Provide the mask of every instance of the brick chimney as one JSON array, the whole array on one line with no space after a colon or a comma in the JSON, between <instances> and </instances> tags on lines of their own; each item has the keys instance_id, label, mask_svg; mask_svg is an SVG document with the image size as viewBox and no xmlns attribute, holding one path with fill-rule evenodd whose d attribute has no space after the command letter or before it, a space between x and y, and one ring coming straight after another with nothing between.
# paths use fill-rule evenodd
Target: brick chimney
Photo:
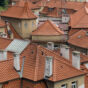
<instances>
[{"instance_id":1,"label":"brick chimney","mask_svg":"<svg viewBox=\"0 0 88 88\"><path fill-rule=\"evenodd\" d=\"M72 64L75 68L80 69L80 52L77 51L73 51L72 54Z\"/></svg>"},{"instance_id":2,"label":"brick chimney","mask_svg":"<svg viewBox=\"0 0 88 88\"><path fill-rule=\"evenodd\" d=\"M20 55L18 53L14 53L13 55L14 59L14 67L16 71L20 71Z\"/></svg>"}]
</instances>

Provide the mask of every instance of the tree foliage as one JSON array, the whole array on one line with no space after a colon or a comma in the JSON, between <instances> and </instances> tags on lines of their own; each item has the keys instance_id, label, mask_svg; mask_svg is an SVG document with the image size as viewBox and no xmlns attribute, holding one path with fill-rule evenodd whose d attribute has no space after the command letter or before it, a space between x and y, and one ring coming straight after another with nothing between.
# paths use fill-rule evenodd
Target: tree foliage
<instances>
[{"instance_id":1,"label":"tree foliage","mask_svg":"<svg viewBox=\"0 0 88 88\"><path fill-rule=\"evenodd\" d=\"M8 0L0 0L0 6L4 6L3 7L7 5L8 5Z\"/></svg>"}]
</instances>

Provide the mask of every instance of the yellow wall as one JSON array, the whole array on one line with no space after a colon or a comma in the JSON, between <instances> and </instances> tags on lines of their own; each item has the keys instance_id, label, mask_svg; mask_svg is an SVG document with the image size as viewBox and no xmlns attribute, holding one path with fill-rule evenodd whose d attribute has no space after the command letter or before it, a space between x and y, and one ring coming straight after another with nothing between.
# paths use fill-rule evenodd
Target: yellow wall
<instances>
[{"instance_id":1,"label":"yellow wall","mask_svg":"<svg viewBox=\"0 0 88 88\"><path fill-rule=\"evenodd\" d=\"M25 38L29 38L29 36L30 36L32 31L36 29L37 25L36 24L36 19L32 19L24 20L13 18L3 18L4 20L8 20L11 24L12 22L12 24L16 31L21 37ZM26 22L27 26L25 28L25 24Z\"/></svg>"},{"instance_id":2,"label":"yellow wall","mask_svg":"<svg viewBox=\"0 0 88 88\"><path fill-rule=\"evenodd\" d=\"M80 76L78 77L74 77L76 78L69 79L59 82L55 83L54 88L61 88L61 85L66 84L67 84L67 88L71 88L72 86L72 82L77 81L78 88L82 88L79 86L84 85L84 76Z\"/></svg>"},{"instance_id":3,"label":"yellow wall","mask_svg":"<svg viewBox=\"0 0 88 88\"><path fill-rule=\"evenodd\" d=\"M32 20L22 20L22 34L23 38L25 38L30 37L30 36L32 32L33 31L37 28L36 21L36 19ZM24 25L27 24L27 26Z\"/></svg>"},{"instance_id":4,"label":"yellow wall","mask_svg":"<svg viewBox=\"0 0 88 88\"><path fill-rule=\"evenodd\" d=\"M32 40L39 41L56 41L63 40L65 38L62 36L32 36Z\"/></svg>"},{"instance_id":5,"label":"yellow wall","mask_svg":"<svg viewBox=\"0 0 88 88\"><path fill-rule=\"evenodd\" d=\"M48 88L61 88L61 87L63 84L67 84L67 88L72 88L72 82L77 81L77 83L78 87L76 88L84 88L86 87L82 87L80 86L85 85L84 82L84 78L86 77L82 76L77 76L79 77L76 77L64 80L57 82L53 83L47 82L48 86ZM52 86L53 86L54 87L52 87Z\"/></svg>"},{"instance_id":6,"label":"yellow wall","mask_svg":"<svg viewBox=\"0 0 88 88\"><path fill-rule=\"evenodd\" d=\"M3 27L1 28L0 26L0 32L5 33L5 27Z\"/></svg>"}]
</instances>

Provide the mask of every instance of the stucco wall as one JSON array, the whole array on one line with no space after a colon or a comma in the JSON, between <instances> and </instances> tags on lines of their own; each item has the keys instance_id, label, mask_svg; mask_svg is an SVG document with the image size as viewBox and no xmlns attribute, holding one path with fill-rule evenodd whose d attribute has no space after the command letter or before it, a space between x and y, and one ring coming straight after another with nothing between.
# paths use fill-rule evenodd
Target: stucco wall
<instances>
[{"instance_id":1,"label":"stucco wall","mask_svg":"<svg viewBox=\"0 0 88 88\"><path fill-rule=\"evenodd\" d=\"M66 84L67 84L67 88L72 88L72 82L77 81L77 83L78 87L76 88L85 88L84 80L84 76L80 76L76 77L68 79L61 81L53 83L51 82L47 82L48 86L48 88L57 88L61 88L61 85ZM52 86L53 86L54 87L52 87Z\"/></svg>"},{"instance_id":2,"label":"stucco wall","mask_svg":"<svg viewBox=\"0 0 88 88\"><path fill-rule=\"evenodd\" d=\"M35 30L37 26L36 25L36 19L32 20L22 20L22 34L23 38L29 37L31 35L32 31L34 31Z\"/></svg>"},{"instance_id":3,"label":"stucco wall","mask_svg":"<svg viewBox=\"0 0 88 88\"><path fill-rule=\"evenodd\" d=\"M39 36L35 35L37 36L32 36L32 40L39 41L58 41L66 39L63 37L65 36Z\"/></svg>"},{"instance_id":4,"label":"stucco wall","mask_svg":"<svg viewBox=\"0 0 88 88\"><path fill-rule=\"evenodd\" d=\"M5 27L1 28L0 27L0 32L5 33Z\"/></svg>"},{"instance_id":5,"label":"stucco wall","mask_svg":"<svg viewBox=\"0 0 88 88\"><path fill-rule=\"evenodd\" d=\"M4 20L8 20L11 24L12 22L12 24L16 31L20 36L24 38L28 38L31 34L32 31L36 29L37 25L36 27L36 19L26 20L24 20L12 18L3 17Z\"/></svg>"},{"instance_id":6,"label":"stucco wall","mask_svg":"<svg viewBox=\"0 0 88 88\"><path fill-rule=\"evenodd\" d=\"M60 88L62 86L60 85L67 84L67 88L71 88L72 86L72 82L77 81L78 88L86 88L82 86L84 86L84 76L78 76L80 77L76 77L71 79L63 80L65 81L58 82L54 84L54 88Z\"/></svg>"}]
</instances>

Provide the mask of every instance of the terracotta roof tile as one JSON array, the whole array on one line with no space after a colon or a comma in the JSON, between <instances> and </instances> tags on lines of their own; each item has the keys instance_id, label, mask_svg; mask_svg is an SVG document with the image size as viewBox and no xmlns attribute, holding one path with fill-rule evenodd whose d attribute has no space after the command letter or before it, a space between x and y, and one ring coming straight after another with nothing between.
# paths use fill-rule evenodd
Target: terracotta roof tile
<instances>
[{"instance_id":1,"label":"terracotta roof tile","mask_svg":"<svg viewBox=\"0 0 88 88\"><path fill-rule=\"evenodd\" d=\"M48 20L46 22L38 27L38 29L36 29L33 33L32 31L32 35L63 35L65 33L59 29L55 24Z\"/></svg>"},{"instance_id":2,"label":"terracotta roof tile","mask_svg":"<svg viewBox=\"0 0 88 88\"><path fill-rule=\"evenodd\" d=\"M4 21L0 19L0 27L5 27L6 25Z\"/></svg>"},{"instance_id":3,"label":"terracotta roof tile","mask_svg":"<svg viewBox=\"0 0 88 88\"><path fill-rule=\"evenodd\" d=\"M61 9L56 8L56 7L49 11L50 8L46 7L43 8L45 9L41 10L43 11L39 13L42 14L46 16L53 17L58 18L56 17L61 17L62 16L61 13Z\"/></svg>"},{"instance_id":4,"label":"terracotta roof tile","mask_svg":"<svg viewBox=\"0 0 88 88\"><path fill-rule=\"evenodd\" d=\"M0 49L5 49L12 41L12 40L5 38L1 38L0 36Z\"/></svg>"},{"instance_id":5,"label":"terracotta roof tile","mask_svg":"<svg viewBox=\"0 0 88 88\"><path fill-rule=\"evenodd\" d=\"M73 28L88 28L88 24L87 26L88 22L88 12L87 14L88 6L87 8L88 3L86 3L86 5L82 8L72 15L71 14L70 26Z\"/></svg>"},{"instance_id":6,"label":"terracotta roof tile","mask_svg":"<svg viewBox=\"0 0 88 88\"><path fill-rule=\"evenodd\" d=\"M21 80L17 79L17 80L8 81L10 82L4 84L3 87L4 88L20 88L21 84Z\"/></svg>"},{"instance_id":7,"label":"terracotta roof tile","mask_svg":"<svg viewBox=\"0 0 88 88\"><path fill-rule=\"evenodd\" d=\"M87 32L83 30L80 30L80 31L76 33L69 38L68 43L73 44L71 45L77 46L83 48L88 48L88 42L87 44L88 40Z\"/></svg>"},{"instance_id":8,"label":"terracotta roof tile","mask_svg":"<svg viewBox=\"0 0 88 88\"><path fill-rule=\"evenodd\" d=\"M28 1L28 5L30 9L39 9L39 8L36 4L32 4L32 2L30 1ZM24 7L25 1L23 0L21 0L17 2L14 6Z\"/></svg>"},{"instance_id":9,"label":"terracotta roof tile","mask_svg":"<svg viewBox=\"0 0 88 88\"><path fill-rule=\"evenodd\" d=\"M9 17L21 19L34 19L38 17L34 15L28 6L28 2L25 2L24 7L21 7L13 6L9 8L7 8L9 9L1 13L1 16Z\"/></svg>"},{"instance_id":10,"label":"terracotta roof tile","mask_svg":"<svg viewBox=\"0 0 88 88\"><path fill-rule=\"evenodd\" d=\"M60 57L60 53L58 54L53 51L47 49L39 45L31 44L29 44L24 50L21 54L20 59L20 64L21 62L20 66L22 66L22 62L24 55L25 57L24 62L23 77L24 78L34 81L36 81L44 79L45 65L45 57L48 56L52 56L53 58L53 74L48 80L54 81L58 81L73 77L80 76L80 75L84 75L84 73L82 71L78 70L72 66L70 62L62 57L61 55ZM19 74L15 71L13 64L13 58L5 61L0 62L0 82L10 81L8 80L10 80L19 78ZM6 43L6 41L5 41L2 43ZM7 45L3 46L5 48L6 46ZM69 72L70 70L70 74Z\"/></svg>"},{"instance_id":11,"label":"terracotta roof tile","mask_svg":"<svg viewBox=\"0 0 88 88\"><path fill-rule=\"evenodd\" d=\"M5 61L1 61L0 64L0 83L4 82L15 79L19 78L19 74L14 70L13 64L13 60L7 60Z\"/></svg>"}]
</instances>

